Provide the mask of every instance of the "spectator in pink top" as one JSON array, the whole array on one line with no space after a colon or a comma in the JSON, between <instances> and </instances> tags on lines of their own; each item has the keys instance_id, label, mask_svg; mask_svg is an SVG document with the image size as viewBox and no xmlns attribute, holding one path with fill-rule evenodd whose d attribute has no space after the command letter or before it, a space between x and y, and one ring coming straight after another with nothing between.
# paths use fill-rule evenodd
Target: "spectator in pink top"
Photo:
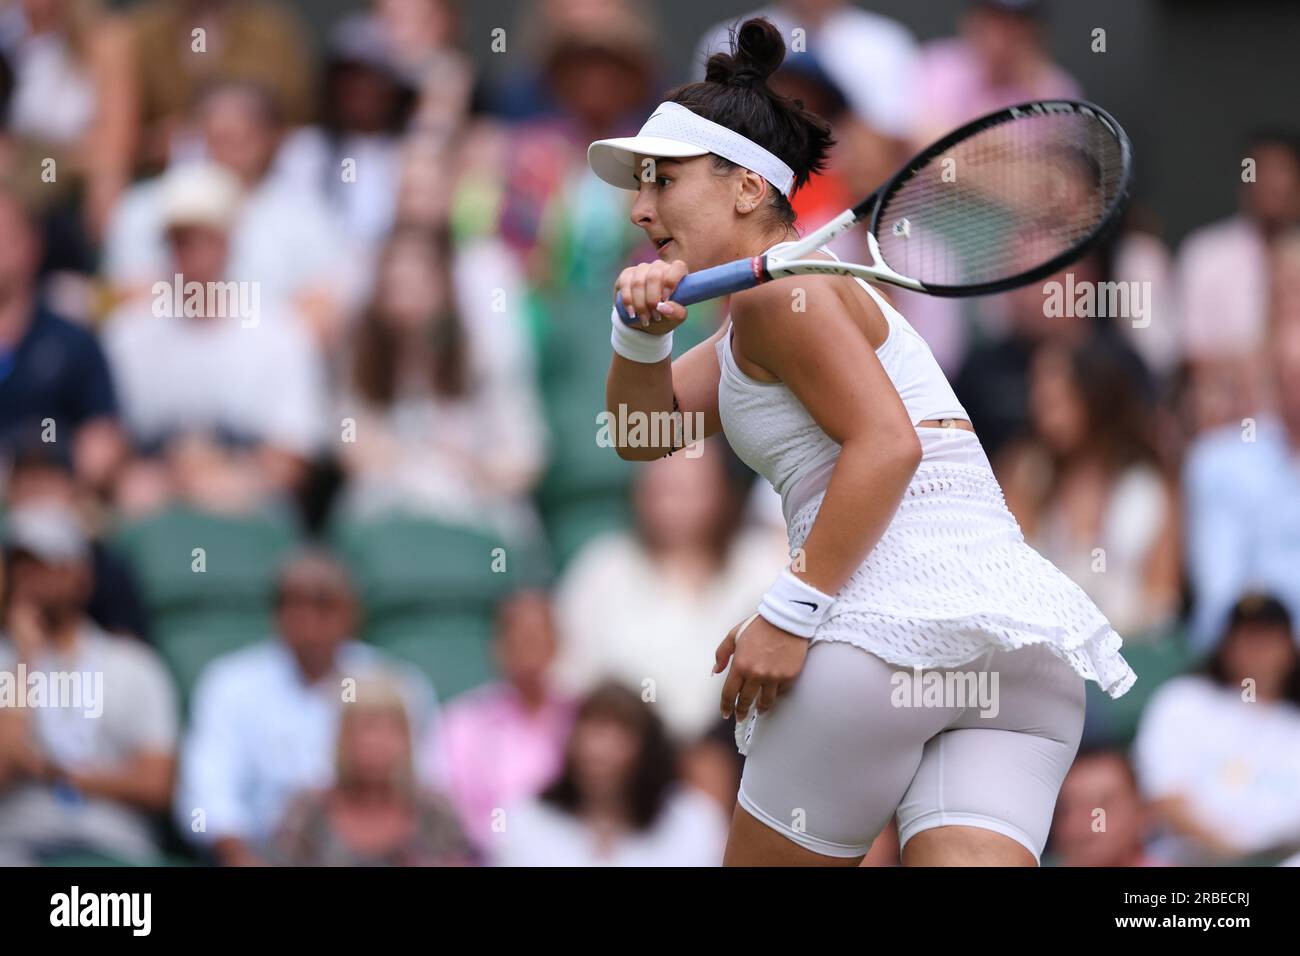
<instances>
[{"instance_id":1,"label":"spectator in pink top","mask_svg":"<svg viewBox=\"0 0 1300 956\"><path fill-rule=\"evenodd\" d=\"M1051 59L1043 41L1043 16L1046 4L1039 0L974 0L962 17L959 37L929 43L922 49L917 100L912 113L916 123L911 137L917 147L925 145L954 128L985 113L1028 100L1048 98L1078 98L1082 92L1077 82Z\"/></svg>"},{"instance_id":2,"label":"spectator in pink top","mask_svg":"<svg viewBox=\"0 0 1300 956\"><path fill-rule=\"evenodd\" d=\"M1258 132L1244 145L1243 158L1254 162L1242 168L1238 214L1198 228L1184 240L1177 254L1175 277L1183 313L1182 334L1184 354L1206 376L1225 364L1246 363L1243 385L1265 374L1255 362L1264 343L1269 303L1269 252L1288 229L1300 222L1300 143L1287 133Z\"/></svg>"},{"instance_id":3,"label":"spectator in pink top","mask_svg":"<svg viewBox=\"0 0 1300 956\"><path fill-rule=\"evenodd\" d=\"M549 598L543 591L522 591L504 601L499 612L494 652L501 680L472 690L451 703L442 714L441 754L427 765L442 764L442 789L451 796L471 840L483 847L493 834L494 821L502 807L533 796L558 775L575 710L572 702L551 691L547 677L558 643Z\"/></svg>"}]
</instances>

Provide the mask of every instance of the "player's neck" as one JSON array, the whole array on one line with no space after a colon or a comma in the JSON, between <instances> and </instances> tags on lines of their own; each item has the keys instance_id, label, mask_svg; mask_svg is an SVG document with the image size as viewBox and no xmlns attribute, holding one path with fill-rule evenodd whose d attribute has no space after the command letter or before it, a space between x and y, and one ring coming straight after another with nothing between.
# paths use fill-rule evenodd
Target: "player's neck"
<instances>
[{"instance_id":1,"label":"player's neck","mask_svg":"<svg viewBox=\"0 0 1300 956\"><path fill-rule=\"evenodd\" d=\"M777 244L784 242L798 240L800 236L793 226L782 225L778 228L770 228L757 233L751 238L738 243L736 254L730 258L734 259L747 258L763 254Z\"/></svg>"}]
</instances>

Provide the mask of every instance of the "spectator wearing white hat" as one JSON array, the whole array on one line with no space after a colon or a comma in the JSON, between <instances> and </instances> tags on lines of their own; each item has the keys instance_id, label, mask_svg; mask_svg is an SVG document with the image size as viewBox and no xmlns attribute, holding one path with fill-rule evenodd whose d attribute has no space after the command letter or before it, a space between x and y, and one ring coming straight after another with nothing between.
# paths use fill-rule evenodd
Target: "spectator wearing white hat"
<instances>
[{"instance_id":1,"label":"spectator wearing white hat","mask_svg":"<svg viewBox=\"0 0 1300 956\"><path fill-rule=\"evenodd\" d=\"M228 277L259 284L264 298L284 299L322 342L334 342L347 306L359 295L364 276L357 244L313 188L279 172L274 163L284 130L275 99L265 89L248 82L225 81L209 87L195 105L189 138L179 137L171 155L172 167L202 160L217 164L236 176L244 194L229 228ZM111 219L105 241L103 270L110 283L124 296L145 295L159 279L171 279L164 209L167 175L135 186L124 195ZM342 178L345 171L340 166L333 174Z\"/></svg>"},{"instance_id":2,"label":"spectator wearing white hat","mask_svg":"<svg viewBox=\"0 0 1300 956\"><path fill-rule=\"evenodd\" d=\"M151 301L129 303L110 318L104 337L114 375L119 384L126 422L142 458L136 460L118 483L119 504L136 514L147 512L178 495L204 507L237 512L250 510L277 493L297 489L320 443L324 397L324 373L317 347L301 324L286 316L291 309L256 280L233 280L227 265L244 194L237 179L224 167L204 163L175 167L158 184L159 212L171 254L170 275L155 282Z\"/></svg>"}]
</instances>

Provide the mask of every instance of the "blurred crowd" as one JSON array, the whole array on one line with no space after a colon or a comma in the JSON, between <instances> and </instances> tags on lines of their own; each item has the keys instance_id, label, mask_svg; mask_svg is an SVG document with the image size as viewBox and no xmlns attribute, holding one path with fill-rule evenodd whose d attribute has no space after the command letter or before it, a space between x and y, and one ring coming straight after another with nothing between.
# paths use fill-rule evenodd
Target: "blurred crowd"
<instances>
[{"instance_id":1,"label":"blurred crowd","mask_svg":"<svg viewBox=\"0 0 1300 956\"><path fill-rule=\"evenodd\" d=\"M341 865L717 865L742 768L719 705L713 651L789 558L778 497L732 456L721 437L652 464L625 463L599 441L612 278L655 252L628 220L630 199L588 173L587 143L634 132L676 76L660 60L667 41L651 9L631 0L538 0L498 37L468 37L463 0L360 0L316 42L294 9L265 0L9 0L0 4L0 481L4 551L0 665L0 864L77 862ZM1300 850L1300 261L1300 139L1280 128L1243 141L1238 211L1170 246L1141 196L1105 247L1045 283L968 303L889 292L954 381L1029 542L1078 581L1123 634L1139 685L1119 702L1091 690L1084 744L1062 791L1046 863L1093 866L1279 861ZM838 139L829 169L793 198L804 229L873 190L910 152L981 112L1031 98L1087 96L1047 45L1048 2L971 0L947 37L921 44L905 25L841 0L782 0L761 11L798 43L772 84L828 118ZM23 706L17 674L96 674L103 706ZM1056 315L1045 305L1051 281L1137 289L1122 315ZM703 303L677 334L679 353L717 329L726 304ZM897 835L885 832L866 862L897 864ZM725 22L701 37L691 68L726 40ZM843 258L862 259L859 234L833 244Z\"/></svg>"}]
</instances>

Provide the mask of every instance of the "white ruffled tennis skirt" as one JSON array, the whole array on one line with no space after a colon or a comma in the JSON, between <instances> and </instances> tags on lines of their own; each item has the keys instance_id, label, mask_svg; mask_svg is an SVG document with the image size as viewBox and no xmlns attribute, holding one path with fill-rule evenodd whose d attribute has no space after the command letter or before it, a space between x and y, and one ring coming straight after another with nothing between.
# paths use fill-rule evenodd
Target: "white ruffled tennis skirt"
<instances>
[{"instance_id":1,"label":"white ruffled tennis skirt","mask_svg":"<svg viewBox=\"0 0 1300 956\"><path fill-rule=\"evenodd\" d=\"M1008 650L1043 643L1085 680L1095 681L1111 698L1119 698L1132 687L1137 677L1121 654L1122 639L1081 587L1026 543L975 434L961 429L918 427L925 454L886 532L838 594L830 612L811 640L851 643L893 664L913 668L952 667L971 662L993 648ZM825 491L799 506L788 526L791 551L801 546L811 530ZM737 749L746 754L758 715L754 708L736 724Z\"/></svg>"},{"instance_id":2,"label":"white ruffled tennis skirt","mask_svg":"<svg viewBox=\"0 0 1300 956\"><path fill-rule=\"evenodd\" d=\"M1122 639L1083 589L1026 543L975 434L961 429L919 428L925 454L887 530L837 596L837 600L812 639L853 643L889 662L910 667L948 667L970 662L993 647L1009 650L1033 644L1046 644L1082 678L1096 682L1113 699L1125 694L1137 678L1121 654ZM805 541L820 507L823 491L801 506L789 522L789 538L792 551Z\"/></svg>"}]
</instances>

